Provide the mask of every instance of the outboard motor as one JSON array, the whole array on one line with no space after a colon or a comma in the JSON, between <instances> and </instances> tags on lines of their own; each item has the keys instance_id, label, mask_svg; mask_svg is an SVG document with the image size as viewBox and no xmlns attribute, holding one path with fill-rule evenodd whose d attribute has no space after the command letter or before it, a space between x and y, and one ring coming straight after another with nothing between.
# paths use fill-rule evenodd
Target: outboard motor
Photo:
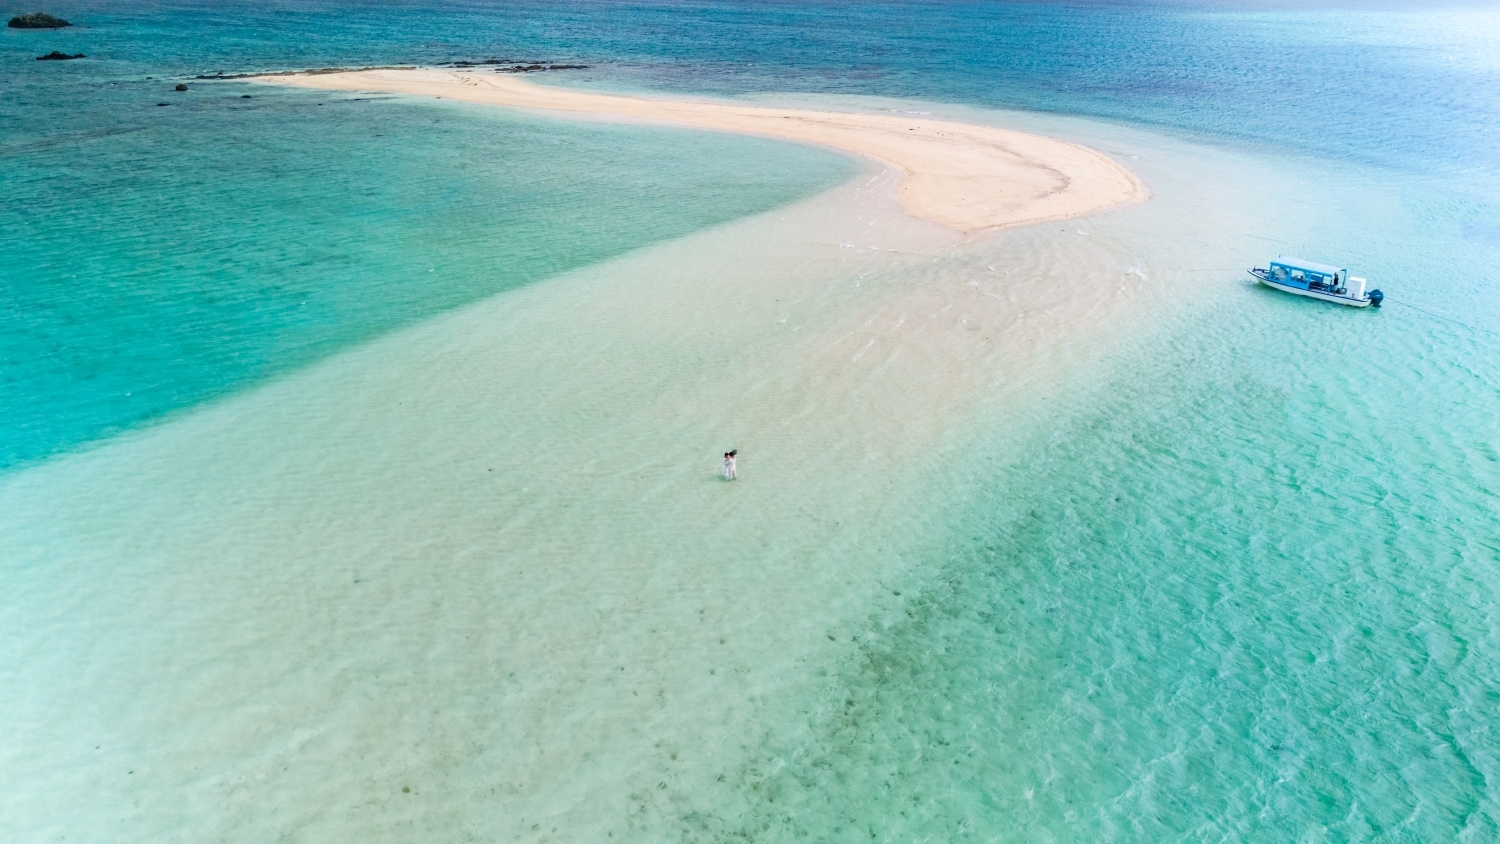
<instances>
[{"instance_id":1,"label":"outboard motor","mask_svg":"<svg viewBox=\"0 0 1500 844\"><path fill-rule=\"evenodd\" d=\"M1371 305L1376 308L1381 307L1381 303L1383 299L1383 292L1378 289L1369 291L1369 297Z\"/></svg>"}]
</instances>

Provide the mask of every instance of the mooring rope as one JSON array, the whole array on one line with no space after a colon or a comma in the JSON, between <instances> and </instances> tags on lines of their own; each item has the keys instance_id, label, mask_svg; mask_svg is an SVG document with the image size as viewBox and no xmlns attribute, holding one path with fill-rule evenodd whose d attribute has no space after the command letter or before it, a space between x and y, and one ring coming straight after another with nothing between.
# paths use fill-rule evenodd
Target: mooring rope
<instances>
[{"instance_id":1,"label":"mooring rope","mask_svg":"<svg viewBox=\"0 0 1500 844\"><path fill-rule=\"evenodd\" d=\"M1500 336L1500 331L1470 324L1426 309L1409 303L1385 297L1382 304L1396 304L1422 313L1440 320L1446 321L1472 330Z\"/></svg>"}]
</instances>

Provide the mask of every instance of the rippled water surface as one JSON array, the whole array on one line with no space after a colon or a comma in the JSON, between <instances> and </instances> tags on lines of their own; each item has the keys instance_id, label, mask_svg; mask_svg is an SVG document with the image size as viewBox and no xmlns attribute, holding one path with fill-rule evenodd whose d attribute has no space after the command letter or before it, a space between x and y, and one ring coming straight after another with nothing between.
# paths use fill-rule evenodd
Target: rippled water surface
<instances>
[{"instance_id":1,"label":"rippled water surface","mask_svg":"<svg viewBox=\"0 0 1500 844\"><path fill-rule=\"evenodd\" d=\"M1500 15L1485 7L944 3L83 3L53 8L79 25L59 32L0 31L0 368L0 694L4 699L0 827L11 840L545 840L1490 841L1500 838L1500 637L1500 207ZM890 208L890 178L826 152L752 139L193 79L216 71L538 58L591 65L545 82L931 113L1052 133L1101 148L1143 176L1153 201L1118 213L966 241L904 220ZM1242 269L1283 252L1346 264L1389 296L1381 311L1342 309L1251 286ZM740 482L714 482L715 452L743 448ZM33 62L52 48L90 56L75 62Z\"/></svg>"}]
</instances>

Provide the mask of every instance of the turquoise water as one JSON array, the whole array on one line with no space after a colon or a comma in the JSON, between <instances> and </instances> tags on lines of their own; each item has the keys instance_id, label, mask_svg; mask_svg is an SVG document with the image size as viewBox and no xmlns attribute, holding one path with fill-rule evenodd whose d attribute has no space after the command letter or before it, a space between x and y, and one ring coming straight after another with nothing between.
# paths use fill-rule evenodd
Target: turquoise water
<instances>
[{"instance_id":1,"label":"turquoise water","mask_svg":"<svg viewBox=\"0 0 1500 844\"><path fill-rule=\"evenodd\" d=\"M815 737L780 735L743 783L761 798L749 823L731 829L782 840L939 839L1091 840L1488 841L1500 834L1493 784L1497 770L1495 661L1500 658L1495 494L1500 487L1494 336L1392 313L1387 324L1309 322L1301 305L1248 290L1152 349L1147 362L1031 443L1032 453L993 472L974 473L954 519L957 537L939 550L928 587L886 626L872 625L850 673L818 703ZM1467 364L1450 368L1433 360L1436 348L1466 349ZM1355 364L1342 372L1322 369L1331 351ZM1370 350L1406 363L1376 366Z\"/></svg>"},{"instance_id":2,"label":"turquoise water","mask_svg":"<svg viewBox=\"0 0 1500 844\"><path fill-rule=\"evenodd\" d=\"M0 222L7 330L1 339L8 398L0 412L0 467L35 460L236 390L424 317L650 243L776 206L846 178L852 168L832 155L750 139L622 127L584 127L472 108L307 93L242 84L209 86L179 94L118 68L53 68L43 63L8 98L0 172L9 210ZM10 39L6 59L23 62L30 51Z\"/></svg>"},{"instance_id":3,"label":"turquoise water","mask_svg":"<svg viewBox=\"0 0 1500 844\"><path fill-rule=\"evenodd\" d=\"M129 835L338 837L358 828L336 796L377 790L344 763L405 759L444 795L421 811L381 808L389 829L579 840L607 830L640 840L1487 841L1500 838L1495 713L1500 710L1500 426L1500 208L1500 16L1482 7L1298 9L1257 5L1019 4L99 4L56 6L82 26L62 33L3 33L0 129L6 390L0 421L11 496L7 694L27 701L11 730L67 757L11 749L11 826L17 838L109 837L101 818L117 809ZM988 264L1062 282L1069 266L1131 268L1148 298L1123 338L1064 347L1079 360L1030 403L1008 384L951 407L909 384L921 407L834 397L837 379L778 382L782 357L819 360L824 346L718 328L705 289L775 326L800 317L693 271L692 257L647 251L629 278L680 277L675 299L621 286L613 307L672 339L648 343L539 304L559 274L777 207L849 178L854 166L819 150L659 129L573 124L453 106L195 82L185 95L167 84L205 71L437 61L495 56L588 62L563 84L699 93L897 97L919 108L1021 109L1140 168L1158 196L1152 205L934 261L824 272L825 253L773 265L786 291L940 286ZM328 395L367 376L340 354L416 327L437 361L447 324L423 322L475 302L490 309L453 336L498 324L495 353L536 368L555 358L545 339L578 324L578 381L491 377L469 392L517 390L517 404L414 393L447 411L444 436L501 419L473 445L433 443L425 416L392 423L415 464L370 465L371 442L314 401L296 436L232 420L298 419L300 376ZM776 429L761 466L798 480L681 527L650 449L697 442L699 416L726 436L755 436ZM660 705L598 730L516 655L579 615L600 626L544 653L660 677ZM596 744L554 782L578 802L551 809L547 829L491 805L525 786L485 778L547 731L547 718L492 714L553 693L560 722ZM739 652L736 680L670 681L674 658L698 671L698 652L668 636L674 617L634 592L696 559L734 586L686 576L673 597L721 615L731 643L766 615L778 622ZM1391 297L1382 312L1343 311L1249 286L1239 269L1283 252L1346 262ZM653 770L617 801L598 771L623 754L611 736L661 730L647 754L666 771L704 745L723 755L673 777ZM529 471L494 501L440 473L479 457ZM523 577L513 606L474 559L552 570L587 609ZM944 415L959 434L902 452L881 421ZM152 785L132 784L86 754L86 735L126 746L106 764L151 758ZM392 585L386 599L344 598L331 579L364 565ZM99 813L69 830L43 810L70 795L101 794ZM686 730L718 695L756 701L749 714ZM618 498L585 484L530 498L532 486L575 471L619 485ZM706 243L753 267L765 227ZM809 332L854 333L822 299L802 305ZM349 658L336 662L258 627L256 612ZM849 617L804 631L793 621L868 590ZM326 721L298 690L324 671L335 679ZM376 755L329 724L356 723L402 751ZM121 609L137 582L157 579L161 608ZM235 725L192 724L191 742L137 708ZM723 411L711 379L727 371L750 396ZM614 288L608 274L560 285L576 302ZM805 596L757 582L834 571ZM777 648L804 656L771 681L755 671ZM409 715L436 700L453 713L453 732ZM77 749L37 727L43 714L81 730ZM291 747L297 781L257 772ZM643 450L619 456L592 440L606 430ZM609 530L589 541L569 515L581 509ZM32 63L50 49L89 53L82 63ZM860 388L899 382L899 355ZM644 612L651 629L634 652L628 620ZM151 440L114 436L169 415ZM232 805L191 824L194 799ZM131 620L114 643L92 619ZM849 533L846 520L874 514L887 525ZM627 577L584 562L631 558ZM395 387L373 379L366 416ZM582 823L592 801L615 822ZM514 497L514 522L486 521Z\"/></svg>"}]
</instances>

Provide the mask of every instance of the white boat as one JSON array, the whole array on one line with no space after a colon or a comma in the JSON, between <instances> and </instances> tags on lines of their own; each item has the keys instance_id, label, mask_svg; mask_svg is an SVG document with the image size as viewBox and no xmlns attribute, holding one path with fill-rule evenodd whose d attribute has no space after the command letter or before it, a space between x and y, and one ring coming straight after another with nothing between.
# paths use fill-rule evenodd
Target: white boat
<instances>
[{"instance_id":1,"label":"white boat","mask_svg":"<svg viewBox=\"0 0 1500 844\"><path fill-rule=\"evenodd\" d=\"M1261 282L1276 289L1295 294L1354 307L1379 307L1384 297L1380 290L1371 290L1366 294L1367 279L1349 276L1347 269L1296 258L1279 256L1265 268L1255 268L1248 271Z\"/></svg>"}]
</instances>

